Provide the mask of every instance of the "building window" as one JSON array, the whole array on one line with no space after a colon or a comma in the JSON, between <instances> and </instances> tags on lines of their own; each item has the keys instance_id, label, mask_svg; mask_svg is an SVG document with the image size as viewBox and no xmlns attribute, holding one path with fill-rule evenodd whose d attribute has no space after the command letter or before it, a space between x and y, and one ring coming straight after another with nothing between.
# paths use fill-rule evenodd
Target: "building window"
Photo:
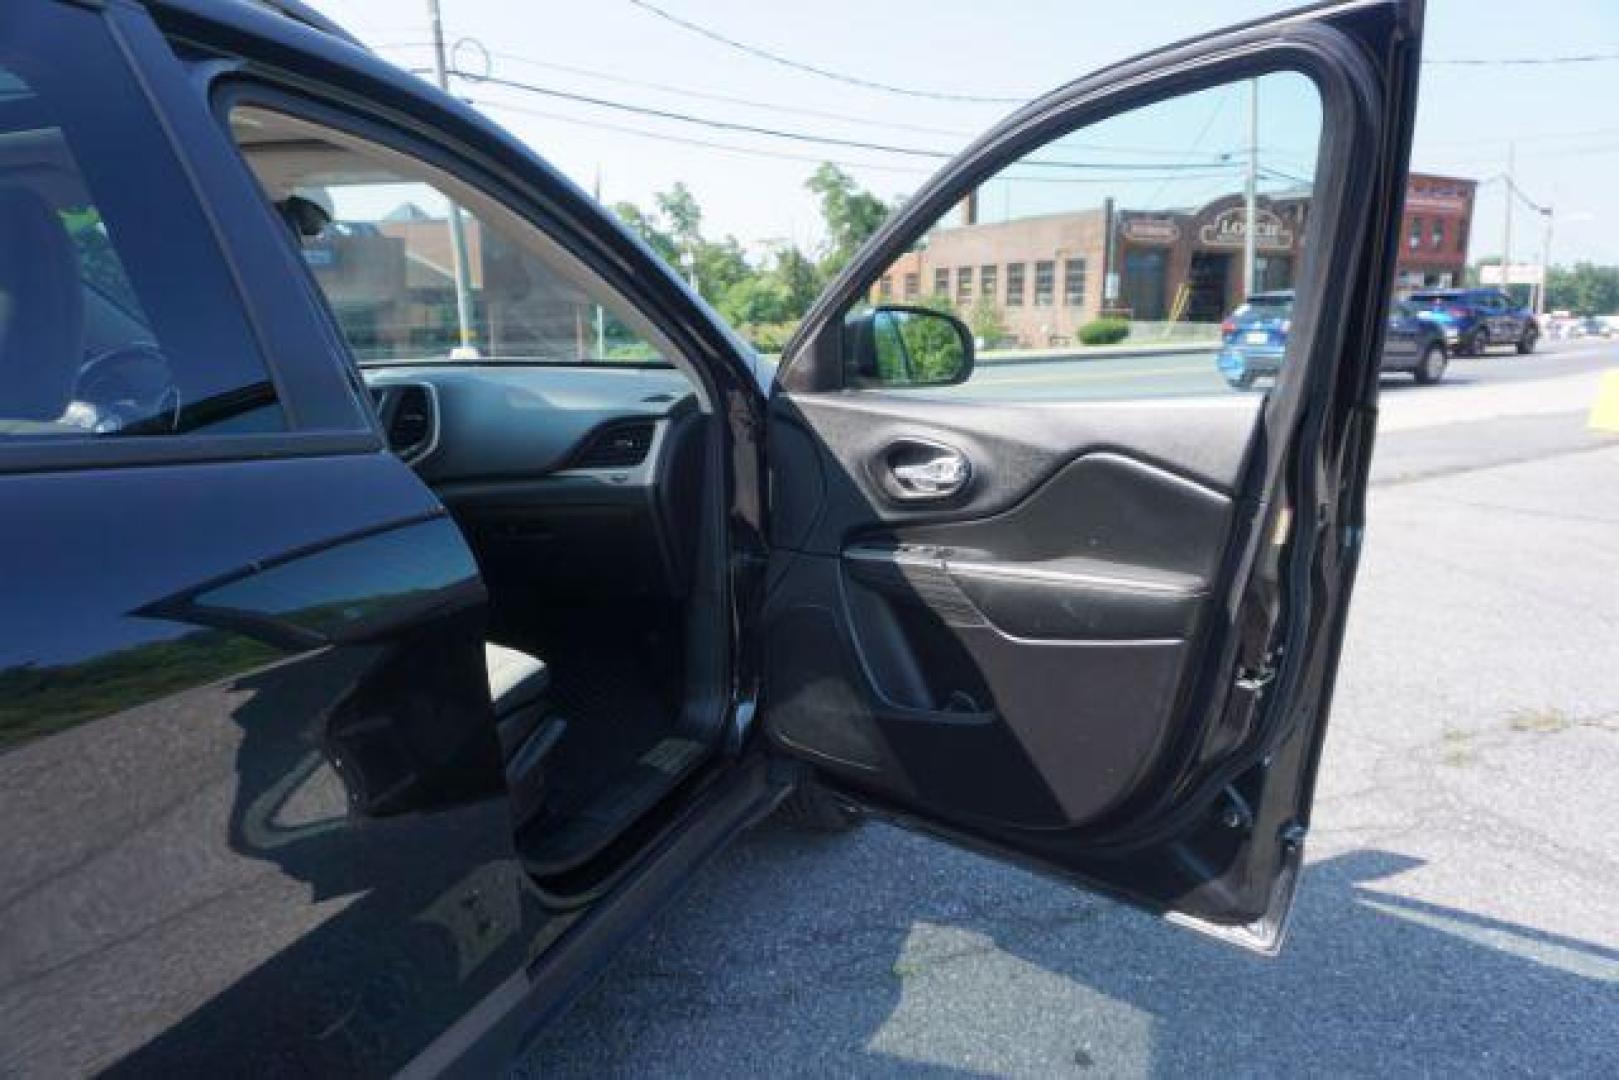
<instances>
[{"instance_id":1,"label":"building window","mask_svg":"<svg viewBox=\"0 0 1619 1080\"><path fill-rule=\"evenodd\" d=\"M1467 219L1463 218L1458 221L1455 237L1455 251L1459 253L1464 253L1468 231L1468 223Z\"/></svg>"},{"instance_id":2,"label":"building window","mask_svg":"<svg viewBox=\"0 0 1619 1080\"><path fill-rule=\"evenodd\" d=\"M1435 219L1432 223L1430 245L1434 250L1443 250L1445 239L1445 223L1443 219Z\"/></svg>"},{"instance_id":3,"label":"building window","mask_svg":"<svg viewBox=\"0 0 1619 1080\"><path fill-rule=\"evenodd\" d=\"M1033 306L1038 307L1052 307L1054 296L1055 272L1055 261L1037 261L1035 265L1035 272Z\"/></svg>"},{"instance_id":4,"label":"building window","mask_svg":"<svg viewBox=\"0 0 1619 1080\"><path fill-rule=\"evenodd\" d=\"M979 292L982 299L993 302L998 299L998 268L994 265L985 265L980 268Z\"/></svg>"},{"instance_id":5,"label":"building window","mask_svg":"<svg viewBox=\"0 0 1619 1080\"><path fill-rule=\"evenodd\" d=\"M972 267L958 267L956 273L956 303L958 307L964 307L972 302L973 296Z\"/></svg>"},{"instance_id":6,"label":"building window","mask_svg":"<svg viewBox=\"0 0 1619 1080\"><path fill-rule=\"evenodd\" d=\"M934 271L933 294L938 297L947 297L949 292L949 270L945 268L938 268Z\"/></svg>"},{"instance_id":7,"label":"building window","mask_svg":"<svg viewBox=\"0 0 1619 1080\"><path fill-rule=\"evenodd\" d=\"M1025 263L1011 263L1006 266L1007 271L1005 305L1009 307L1022 307L1024 303L1025 281Z\"/></svg>"},{"instance_id":8,"label":"building window","mask_svg":"<svg viewBox=\"0 0 1619 1080\"><path fill-rule=\"evenodd\" d=\"M1410 221L1408 233L1408 247L1414 250L1422 247L1423 233L1423 218L1414 218Z\"/></svg>"},{"instance_id":9,"label":"building window","mask_svg":"<svg viewBox=\"0 0 1619 1080\"><path fill-rule=\"evenodd\" d=\"M903 281L903 295L906 300L916 300L920 293L920 274L912 272L904 274Z\"/></svg>"},{"instance_id":10,"label":"building window","mask_svg":"<svg viewBox=\"0 0 1619 1080\"><path fill-rule=\"evenodd\" d=\"M881 277L879 284L879 297L884 300L891 299L893 294L893 284L891 275L885 275Z\"/></svg>"},{"instance_id":11,"label":"building window","mask_svg":"<svg viewBox=\"0 0 1619 1080\"><path fill-rule=\"evenodd\" d=\"M1086 285L1086 260L1082 258L1071 258L1064 261L1064 305L1073 308L1082 307L1085 299Z\"/></svg>"}]
</instances>

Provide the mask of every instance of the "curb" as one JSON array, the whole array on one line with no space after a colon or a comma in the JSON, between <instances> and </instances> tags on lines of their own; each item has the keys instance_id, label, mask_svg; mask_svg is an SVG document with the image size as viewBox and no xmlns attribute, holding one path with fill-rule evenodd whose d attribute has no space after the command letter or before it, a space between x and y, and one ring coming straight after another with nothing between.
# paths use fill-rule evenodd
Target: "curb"
<instances>
[{"instance_id":1,"label":"curb","mask_svg":"<svg viewBox=\"0 0 1619 1080\"><path fill-rule=\"evenodd\" d=\"M979 365L1004 365L1058 363L1115 358L1209 354L1219 352L1220 342L1210 342L1167 345L1115 346L1097 346L1056 350L1036 350L1012 352L988 351L976 354L975 363Z\"/></svg>"}]
</instances>

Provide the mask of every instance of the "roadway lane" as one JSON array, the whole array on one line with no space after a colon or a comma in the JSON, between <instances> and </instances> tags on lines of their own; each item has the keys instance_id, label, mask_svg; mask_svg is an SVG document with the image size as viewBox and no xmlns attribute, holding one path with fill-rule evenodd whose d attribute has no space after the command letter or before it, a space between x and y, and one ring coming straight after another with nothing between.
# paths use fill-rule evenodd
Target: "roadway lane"
<instances>
[{"instance_id":1,"label":"roadway lane","mask_svg":"<svg viewBox=\"0 0 1619 1080\"><path fill-rule=\"evenodd\" d=\"M1105 399L1243 394L1230 388L1216 370L1214 350L1199 353L980 364L967 384L926 393L945 397L994 400ZM1608 363L1612 343L1600 341L1547 342L1539 352L1526 357L1500 350L1482 358L1455 358L1441 387L1540 379L1595 370ZM1415 386L1410 375L1390 374L1383 381L1388 388Z\"/></svg>"}]
</instances>

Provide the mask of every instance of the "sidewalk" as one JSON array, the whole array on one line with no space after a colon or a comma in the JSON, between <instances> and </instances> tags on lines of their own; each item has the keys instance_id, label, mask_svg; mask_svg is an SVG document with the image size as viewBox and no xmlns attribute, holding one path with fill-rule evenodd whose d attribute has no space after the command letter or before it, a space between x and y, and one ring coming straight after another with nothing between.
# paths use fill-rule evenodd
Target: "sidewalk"
<instances>
[{"instance_id":1,"label":"sidewalk","mask_svg":"<svg viewBox=\"0 0 1619 1080\"><path fill-rule=\"evenodd\" d=\"M1112 345L1085 346L1081 345L1042 349L995 349L976 352L975 362L979 364L1007 364L1069 362L1093 359L1204 354L1216 352L1221 347L1217 338L1198 341L1181 340L1165 342L1127 341Z\"/></svg>"}]
</instances>

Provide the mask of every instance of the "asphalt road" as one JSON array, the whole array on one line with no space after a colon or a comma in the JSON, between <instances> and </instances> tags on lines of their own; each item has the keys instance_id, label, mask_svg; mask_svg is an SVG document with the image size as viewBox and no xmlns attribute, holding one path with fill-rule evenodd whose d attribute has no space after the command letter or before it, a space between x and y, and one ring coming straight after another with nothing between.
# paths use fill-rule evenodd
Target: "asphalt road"
<instances>
[{"instance_id":1,"label":"asphalt road","mask_svg":"<svg viewBox=\"0 0 1619 1080\"><path fill-rule=\"evenodd\" d=\"M766 824L723 856L612 968L538 1048L534 1070L542 1076L969 1075L1614 1075L1619 1072L1619 534L1619 439L1584 427L1600 371L1619 368L1619 344L1554 345L1543 355L1458 361L1451 384L1385 393L1368 533L1296 919L1282 957L1258 959L1108 903L878 823L829 839Z\"/></svg>"}]
</instances>

